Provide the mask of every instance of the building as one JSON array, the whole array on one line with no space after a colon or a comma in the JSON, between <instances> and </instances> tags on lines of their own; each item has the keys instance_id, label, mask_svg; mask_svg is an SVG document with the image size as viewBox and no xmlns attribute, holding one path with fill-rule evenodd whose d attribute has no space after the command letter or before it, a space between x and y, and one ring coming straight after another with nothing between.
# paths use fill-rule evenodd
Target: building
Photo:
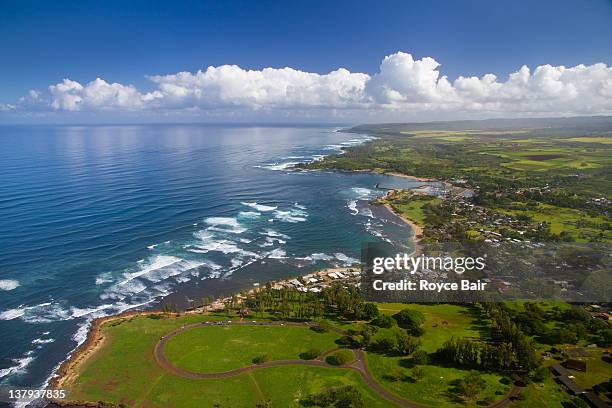
<instances>
[{"instance_id":1,"label":"building","mask_svg":"<svg viewBox=\"0 0 612 408\"><path fill-rule=\"evenodd\" d=\"M594 408L609 408L609 405L596 395L596 394L592 392L588 392L581 395L581 396L589 405L590 406Z\"/></svg>"},{"instance_id":2,"label":"building","mask_svg":"<svg viewBox=\"0 0 612 408\"><path fill-rule=\"evenodd\" d=\"M558 363L551 365L550 369L555 376L568 376L569 378L570 373L559 363Z\"/></svg>"},{"instance_id":3,"label":"building","mask_svg":"<svg viewBox=\"0 0 612 408\"><path fill-rule=\"evenodd\" d=\"M564 375L556 377L556 381L557 381L565 387L570 394L575 395L579 395L584 393L584 390L577 384L571 379L567 376Z\"/></svg>"},{"instance_id":4,"label":"building","mask_svg":"<svg viewBox=\"0 0 612 408\"><path fill-rule=\"evenodd\" d=\"M569 359L565 361L564 365L566 368L584 372L588 371L587 370L587 365L585 361L577 360L573 359Z\"/></svg>"}]
</instances>

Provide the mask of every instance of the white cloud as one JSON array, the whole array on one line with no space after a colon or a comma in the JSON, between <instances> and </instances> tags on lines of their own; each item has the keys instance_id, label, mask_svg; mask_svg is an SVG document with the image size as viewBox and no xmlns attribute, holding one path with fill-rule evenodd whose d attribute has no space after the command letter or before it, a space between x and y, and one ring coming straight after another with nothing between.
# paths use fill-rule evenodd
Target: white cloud
<instances>
[{"instance_id":1,"label":"white cloud","mask_svg":"<svg viewBox=\"0 0 612 408\"><path fill-rule=\"evenodd\" d=\"M612 68L602 63L571 67L543 65L531 70L525 65L502 81L494 73L479 77L459 77L452 81L440 74L440 64L430 56L415 60L411 54L399 52L384 58L377 74L353 73L343 68L324 74L305 72L291 68L247 70L235 65L212 66L202 71L150 76L154 91L143 93L133 86L107 82L99 78L84 85L69 79L48 87L48 93L32 91L15 104L0 105L0 110L13 112L44 109L54 111L162 112L166 115L185 114L232 118L264 114L278 118L295 117L314 120L321 117L370 118L395 116L401 118L418 116L443 119L452 116L519 116L589 114L612 114Z\"/></svg>"},{"instance_id":2,"label":"white cloud","mask_svg":"<svg viewBox=\"0 0 612 408\"><path fill-rule=\"evenodd\" d=\"M50 105L55 110L79 111L81 110L114 109L137 110L147 108L155 99L163 97L159 91L143 94L131 85L124 85L117 83L110 84L102 79L98 78L83 86L78 82L68 79L64 79L63 82L49 86L49 91L52 99Z\"/></svg>"},{"instance_id":3,"label":"white cloud","mask_svg":"<svg viewBox=\"0 0 612 408\"><path fill-rule=\"evenodd\" d=\"M270 108L274 109L301 108L341 108L354 106L363 101L363 91L369 78L368 74L352 73L345 69L340 69L324 75L305 72L289 68L276 69L266 68L260 71L245 70L235 65L226 65L218 67L209 67L205 70L196 73L182 72L174 75L156 76L148 77L151 81L157 84L168 106L182 106L191 105L206 108L243 107L253 109Z\"/></svg>"}]
</instances>

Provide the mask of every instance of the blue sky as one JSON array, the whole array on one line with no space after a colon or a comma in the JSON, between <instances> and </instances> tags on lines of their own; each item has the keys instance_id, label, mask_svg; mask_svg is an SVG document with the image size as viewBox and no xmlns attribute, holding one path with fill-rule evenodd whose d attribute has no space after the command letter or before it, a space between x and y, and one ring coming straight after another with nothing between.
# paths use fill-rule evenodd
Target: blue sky
<instances>
[{"instance_id":1,"label":"blue sky","mask_svg":"<svg viewBox=\"0 0 612 408\"><path fill-rule=\"evenodd\" d=\"M399 51L411 54L415 60L430 56L440 64L439 71L451 81L461 75L481 77L492 72L502 81L525 65L531 68L546 64L570 67L580 64L609 63L612 58L612 2L599 0L513 1L295 1L67 1L0 1L0 103L13 103L32 89L46 91L49 86L68 78L83 85L99 77L110 83L130 84L143 93L157 88L145 75L164 75L233 63L246 70L289 67L305 72L325 74L342 67L353 73L376 74L383 58Z\"/></svg>"}]
</instances>

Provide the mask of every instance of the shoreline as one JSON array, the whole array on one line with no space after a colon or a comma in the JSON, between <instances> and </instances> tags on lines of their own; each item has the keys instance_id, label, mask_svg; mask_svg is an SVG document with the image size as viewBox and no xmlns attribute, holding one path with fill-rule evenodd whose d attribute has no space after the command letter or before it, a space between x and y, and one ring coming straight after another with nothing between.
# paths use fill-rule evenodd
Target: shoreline
<instances>
[{"instance_id":1,"label":"shoreline","mask_svg":"<svg viewBox=\"0 0 612 408\"><path fill-rule=\"evenodd\" d=\"M423 235L423 228L415 222L409 218L396 212L394 208L390 204L386 203L382 205L412 229L413 233L411 240L414 245L414 255L417 256L421 254L422 250L421 240Z\"/></svg>"},{"instance_id":2,"label":"shoreline","mask_svg":"<svg viewBox=\"0 0 612 408\"><path fill-rule=\"evenodd\" d=\"M396 172L382 172L384 173L379 173L381 174L398 177L403 178L407 178L422 182L439 182L441 181L433 178L421 177L420 177L408 175L402 173Z\"/></svg>"},{"instance_id":3,"label":"shoreline","mask_svg":"<svg viewBox=\"0 0 612 408\"><path fill-rule=\"evenodd\" d=\"M71 354L61 363L52 375L47 384L50 388L57 389L61 388L67 381L73 378L77 367L83 363L101 347L105 339L101 331L101 326L108 322L143 315L161 313L159 310L151 309L153 310L137 310L127 311L117 314L96 318L91 321L88 330L86 340L75 348Z\"/></svg>"},{"instance_id":4,"label":"shoreline","mask_svg":"<svg viewBox=\"0 0 612 408\"><path fill-rule=\"evenodd\" d=\"M52 388L60 388L78 376L78 368L101 348L105 340L101 330L102 325L108 322L128 318L153 314L164 313L163 311L155 309L148 310L133 310L94 319L90 322L85 341L76 347L60 364L47 381L48 386ZM410 227L413 232L411 239L414 245L414 255L420 255L422 247L420 243L424 229L412 220L396 212L391 205L385 203L384 207L403 222ZM395 172L378 172L368 169L347 171L353 173L366 172L410 179L423 182L434 182L440 180L413 176ZM208 306L186 310L181 314L201 313L208 312L213 305L224 305L225 298L217 298ZM301 276L318 275L330 272L345 271L353 268L336 268L332 267ZM296 278L288 277L279 281L268 281L263 284L283 285ZM250 293L258 288L252 288ZM178 313L169 313L173 316Z\"/></svg>"},{"instance_id":5,"label":"shoreline","mask_svg":"<svg viewBox=\"0 0 612 408\"><path fill-rule=\"evenodd\" d=\"M121 313L97 318L92 320L88 329L86 340L74 349L58 367L47 382L48 386L53 389L61 389L77 379L80 366L102 348L106 339L102 332L102 326L108 322L162 313L171 316L190 314L201 314L223 310L226 303L230 301L231 297L219 297L208 305L187 309L181 312L168 312L157 309L125 311ZM306 283L309 278L316 276L321 283L324 276L337 276L338 272L347 274L341 278L334 277L330 282L342 282L346 283L359 278L354 273L360 274L360 265L355 266L330 267L304 275L291 276L280 280L274 280L263 282L248 291L250 294L260 287L271 284L273 288L292 287L300 290L294 282L299 279ZM302 288L307 287L301 284Z\"/></svg>"}]
</instances>

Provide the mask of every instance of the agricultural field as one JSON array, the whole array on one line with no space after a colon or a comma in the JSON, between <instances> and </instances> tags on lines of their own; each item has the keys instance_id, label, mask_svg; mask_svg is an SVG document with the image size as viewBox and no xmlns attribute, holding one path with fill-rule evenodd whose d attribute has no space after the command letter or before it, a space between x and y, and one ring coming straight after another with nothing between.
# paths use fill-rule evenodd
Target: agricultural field
<instances>
[{"instance_id":1,"label":"agricultural field","mask_svg":"<svg viewBox=\"0 0 612 408\"><path fill-rule=\"evenodd\" d=\"M444 128L444 124L428 129L424 126L393 124L355 127L352 131L378 136L380 138L365 145L346 148L344 154L327 157L321 161L303 166L312 169L368 170L383 173L396 173L442 180L459 187L472 189L475 194L474 202L486 212L491 222L496 217L509 216L513 218L507 224L521 224L524 228L509 227L502 231L492 223L483 224L480 217L462 218L455 207L440 211L432 223L428 222L424 199L416 196L409 200L396 200L391 203L397 211L412 219L425 228L426 242L439 241L440 237L451 236L450 240L463 240L459 230L472 239L485 239L477 231L481 229L502 233L505 238L517 239L521 230L537 231L530 240L543 241L607 242L612 241L612 221L610 217L610 199L612 195L612 186L609 181L612 170L612 133L596 128L533 128L496 130L484 129L460 129ZM452 221L456 224L452 231L442 225ZM430 224L439 229L439 234L428 232ZM439 219L445 212L448 220ZM457 229L458 224L465 227Z\"/></svg>"}]
</instances>

